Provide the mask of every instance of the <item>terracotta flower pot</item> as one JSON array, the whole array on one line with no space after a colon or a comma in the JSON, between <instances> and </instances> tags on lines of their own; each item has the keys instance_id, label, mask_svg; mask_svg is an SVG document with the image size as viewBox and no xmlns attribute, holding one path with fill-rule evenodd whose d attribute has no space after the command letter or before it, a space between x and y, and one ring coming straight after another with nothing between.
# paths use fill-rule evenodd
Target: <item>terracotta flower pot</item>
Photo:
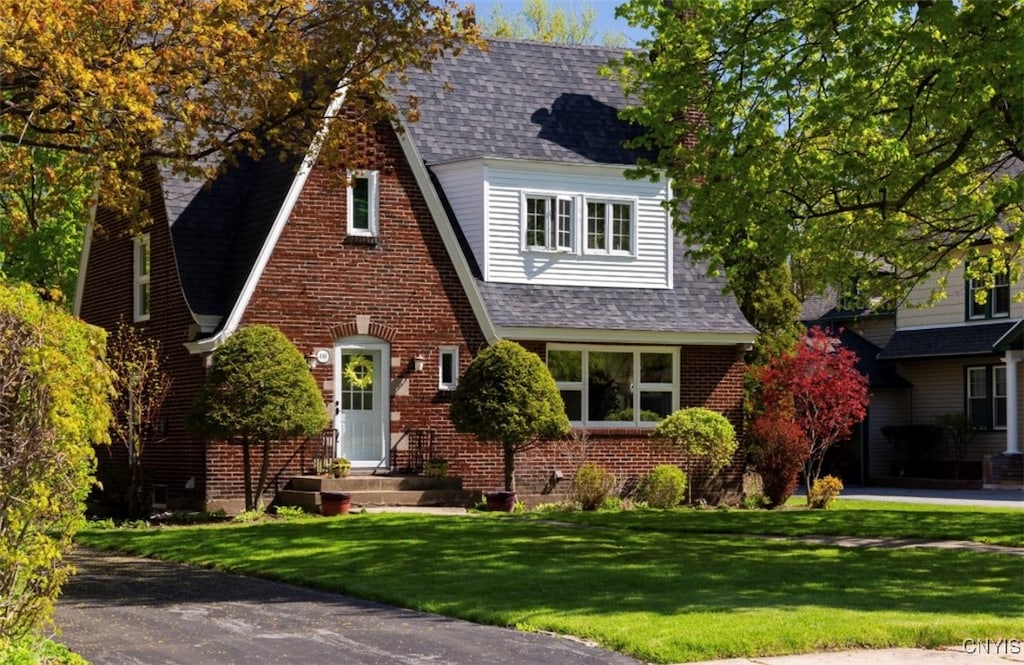
<instances>
[{"instance_id":1,"label":"terracotta flower pot","mask_svg":"<svg viewBox=\"0 0 1024 665\"><path fill-rule=\"evenodd\" d=\"M348 514L351 506L351 495L347 493L332 491L321 491L321 513L325 516L333 516L341 514Z\"/></svg>"},{"instance_id":2,"label":"terracotta flower pot","mask_svg":"<svg viewBox=\"0 0 1024 665\"><path fill-rule=\"evenodd\" d=\"M508 491L498 491L494 492L489 492L484 494L487 504L487 510L491 512L513 512L516 502L516 493Z\"/></svg>"}]
</instances>

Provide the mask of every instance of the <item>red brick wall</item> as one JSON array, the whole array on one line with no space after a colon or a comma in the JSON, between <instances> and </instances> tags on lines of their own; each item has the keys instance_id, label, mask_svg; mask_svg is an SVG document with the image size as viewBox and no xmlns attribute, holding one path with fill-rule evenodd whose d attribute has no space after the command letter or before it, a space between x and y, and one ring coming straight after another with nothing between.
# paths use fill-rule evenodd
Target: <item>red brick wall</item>
<instances>
[{"instance_id":1,"label":"red brick wall","mask_svg":"<svg viewBox=\"0 0 1024 665\"><path fill-rule=\"evenodd\" d=\"M184 429L184 416L203 377L202 360L189 354L184 346L192 318L183 296L176 271L171 240L161 194L154 171L147 171L145 181L151 196L150 213L153 223L145 230L150 233L151 251L151 313L149 321L137 325L141 332L161 341L164 368L174 378L163 412L167 431L163 438L147 445L143 452L142 465L147 484L167 484L169 502L180 505L199 505L204 498L204 445ZM80 310L81 318L113 333L121 317L132 324L133 300L133 241L126 221L101 210L97 215L98 226L92 238ZM127 454L123 446L114 445L97 450L100 478L116 479L126 466ZM194 489L187 489L186 485L191 479Z\"/></svg>"}]
</instances>

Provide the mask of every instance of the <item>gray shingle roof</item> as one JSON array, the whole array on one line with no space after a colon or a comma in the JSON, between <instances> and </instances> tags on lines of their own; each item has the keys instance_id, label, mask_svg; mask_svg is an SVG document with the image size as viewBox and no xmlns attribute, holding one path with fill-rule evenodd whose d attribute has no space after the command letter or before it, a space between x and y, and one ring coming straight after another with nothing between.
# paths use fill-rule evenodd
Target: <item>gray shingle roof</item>
<instances>
[{"instance_id":1,"label":"gray shingle roof","mask_svg":"<svg viewBox=\"0 0 1024 665\"><path fill-rule=\"evenodd\" d=\"M993 353L993 345L1015 325L1015 321L969 325L939 328L897 331L883 351L878 355L879 359L904 359L970 355L985 355Z\"/></svg>"},{"instance_id":2,"label":"gray shingle roof","mask_svg":"<svg viewBox=\"0 0 1024 665\"><path fill-rule=\"evenodd\" d=\"M435 64L431 72L410 72L408 82L398 85L400 101L413 94L419 101L420 119L407 127L424 160L429 164L481 156L579 163L635 164L636 152L624 149L621 141L635 137L637 130L618 119L617 112L628 104L618 82L600 76L597 70L611 59L622 56L622 50L596 46L571 46L519 41L491 40L487 50L469 49L455 59L447 58Z\"/></svg>"},{"instance_id":3,"label":"gray shingle roof","mask_svg":"<svg viewBox=\"0 0 1024 665\"><path fill-rule=\"evenodd\" d=\"M561 329L598 329L653 332L704 333L741 333L754 335L755 331L742 315L732 298L723 295L724 278L706 276L706 265L685 259L682 243L678 239L675 243L675 280L673 289L636 289L560 286L546 286L477 282L493 322L500 327L531 327Z\"/></svg>"}]
</instances>

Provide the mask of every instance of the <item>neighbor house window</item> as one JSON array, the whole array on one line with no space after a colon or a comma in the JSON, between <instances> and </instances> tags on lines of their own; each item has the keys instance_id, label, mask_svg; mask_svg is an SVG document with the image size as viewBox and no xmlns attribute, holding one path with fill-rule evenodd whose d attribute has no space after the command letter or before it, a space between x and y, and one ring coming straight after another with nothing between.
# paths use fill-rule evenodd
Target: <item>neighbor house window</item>
<instances>
[{"instance_id":1,"label":"neighbor house window","mask_svg":"<svg viewBox=\"0 0 1024 665\"><path fill-rule=\"evenodd\" d=\"M989 430L994 429L1005 429L1007 425L1007 375L1006 366L988 366L968 367L966 371L966 408L968 417L976 428Z\"/></svg>"},{"instance_id":2,"label":"neighbor house window","mask_svg":"<svg viewBox=\"0 0 1024 665\"><path fill-rule=\"evenodd\" d=\"M586 204L586 248L588 252L626 253L632 254L634 246L633 233L635 228L634 219L634 205L629 202L601 201L588 200Z\"/></svg>"},{"instance_id":3,"label":"neighbor house window","mask_svg":"<svg viewBox=\"0 0 1024 665\"><path fill-rule=\"evenodd\" d=\"M545 196L528 194L524 196L525 205L524 234L524 245L527 250L573 251L575 234L575 207L573 198L562 196Z\"/></svg>"},{"instance_id":4,"label":"neighbor house window","mask_svg":"<svg viewBox=\"0 0 1024 665\"><path fill-rule=\"evenodd\" d=\"M981 280L969 279L967 285L967 306L969 319L981 319L1007 317L1010 313L1010 292L1009 277L1005 271L996 275L993 287L987 288ZM979 292L985 292L985 303L979 303L976 297Z\"/></svg>"},{"instance_id":5,"label":"neighbor house window","mask_svg":"<svg viewBox=\"0 0 1024 665\"><path fill-rule=\"evenodd\" d=\"M439 377L439 389L444 390L453 390L457 387L459 368L459 350L457 346L445 346L440 348Z\"/></svg>"},{"instance_id":6,"label":"neighbor house window","mask_svg":"<svg viewBox=\"0 0 1024 665\"><path fill-rule=\"evenodd\" d=\"M143 234L133 239L133 307L134 321L146 321L150 318L151 298L151 269L150 234Z\"/></svg>"},{"instance_id":7,"label":"neighbor house window","mask_svg":"<svg viewBox=\"0 0 1024 665\"><path fill-rule=\"evenodd\" d=\"M378 235L379 201L379 173L375 171L360 170L350 172L347 193L347 230L350 235L374 237Z\"/></svg>"},{"instance_id":8,"label":"neighbor house window","mask_svg":"<svg viewBox=\"0 0 1024 665\"><path fill-rule=\"evenodd\" d=\"M547 363L564 401L568 419L574 423L587 426L652 425L676 409L678 404L678 351L672 348L656 347L586 347L566 345L549 345L547 349Z\"/></svg>"}]
</instances>

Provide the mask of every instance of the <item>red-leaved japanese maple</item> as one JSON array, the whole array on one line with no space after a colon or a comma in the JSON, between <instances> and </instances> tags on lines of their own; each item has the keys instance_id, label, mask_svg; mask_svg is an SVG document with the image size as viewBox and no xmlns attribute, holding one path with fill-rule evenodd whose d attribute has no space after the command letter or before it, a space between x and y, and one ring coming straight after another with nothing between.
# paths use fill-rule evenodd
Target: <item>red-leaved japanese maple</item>
<instances>
[{"instance_id":1,"label":"red-leaved japanese maple","mask_svg":"<svg viewBox=\"0 0 1024 665\"><path fill-rule=\"evenodd\" d=\"M814 327L791 353L779 356L759 370L758 378L761 383L761 398L764 414L790 414L804 432L810 444L810 453L804 464L804 481L809 495L812 482L819 476L826 451L833 445L849 436L855 424L864 419L869 398L867 378L856 369L857 356L854 352L841 346L839 340L820 328Z\"/></svg>"}]
</instances>

